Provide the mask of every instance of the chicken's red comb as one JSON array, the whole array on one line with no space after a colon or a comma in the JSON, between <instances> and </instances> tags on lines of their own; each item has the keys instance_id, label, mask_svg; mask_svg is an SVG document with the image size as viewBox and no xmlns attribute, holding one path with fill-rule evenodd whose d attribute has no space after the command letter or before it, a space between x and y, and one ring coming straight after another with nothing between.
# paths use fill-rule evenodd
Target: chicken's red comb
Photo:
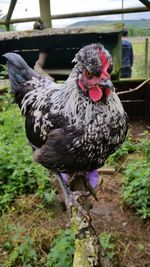
<instances>
[{"instance_id":1,"label":"chicken's red comb","mask_svg":"<svg viewBox=\"0 0 150 267\"><path fill-rule=\"evenodd\" d=\"M110 78L110 76L108 72L108 69L111 63L111 60L108 58L107 57L105 51L103 50L100 51L100 49L97 49L99 57L102 63L102 69L101 78L106 78L104 79L109 78Z\"/></svg>"},{"instance_id":2,"label":"chicken's red comb","mask_svg":"<svg viewBox=\"0 0 150 267\"><path fill-rule=\"evenodd\" d=\"M99 57L101 60L103 66L105 66L108 60L105 52L103 51L105 50L100 51L100 49L97 49Z\"/></svg>"},{"instance_id":3,"label":"chicken's red comb","mask_svg":"<svg viewBox=\"0 0 150 267\"><path fill-rule=\"evenodd\" d=\"M111 63L110 59L108 58L107 57L105 52L102 48L101 52L100 49L97 49L99 57L102 63L103 68L106 70L108 69Z\"/></svg>"}]
</instances>

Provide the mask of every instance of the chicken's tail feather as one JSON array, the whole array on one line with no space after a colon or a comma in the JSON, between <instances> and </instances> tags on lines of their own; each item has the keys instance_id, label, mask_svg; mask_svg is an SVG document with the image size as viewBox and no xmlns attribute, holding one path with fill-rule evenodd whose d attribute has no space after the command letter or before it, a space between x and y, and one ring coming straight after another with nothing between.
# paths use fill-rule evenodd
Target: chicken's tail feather
<instances>
[{"instance_id":1,"label":"chicken's tail feather","mask_svg":"<svg viewBox=\"0 0 150 267\"><path fill-rule=\"evenodd\" d=\"M8 72L12 91L15 95L20 89L20 86L21 84L30 80L34 77L39 78L39 75L31 69L21 56L15 53L12 53L10 52L3 55L7 60Z\"/></svg>"}]
</instances>

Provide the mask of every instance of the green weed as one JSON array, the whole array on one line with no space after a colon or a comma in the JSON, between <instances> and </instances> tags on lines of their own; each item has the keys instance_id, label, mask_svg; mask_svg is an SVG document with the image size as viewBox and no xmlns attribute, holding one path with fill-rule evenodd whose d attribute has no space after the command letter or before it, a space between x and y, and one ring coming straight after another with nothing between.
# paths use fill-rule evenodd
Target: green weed
<instances>
[{"instance_id":1,"label":"green weed","mask_svg":"<svg viewBox=\"0 0 150 267\"><path fill-rule=\"evenodd\" d=\"M123 158L124 158L130 153L132 153L136 151L136 144L132 142L129 136L128 136L125 141L115 153L111 155L107 161L107 164L110 165L116 165L120 162L117 162L122 159Z\"/></svg>"},{"instance_id":2,"label":"green weed","mask_svg":"<svg viewBox=\"0 0 150 267\"><path fill-rule=\"evenodd\" d=\"M100 235L100 237L99 238L101 246L102 246L102 248L106 254L106 255L111 261L115 262L116 258L115 260L116 254L116 247L115 242L116 238L115 237L112 233L104 232Z\"/></svg>"},{"instance_id":3,"label":"green weed","mask_svg":"<svg viewBox=\"0 0 150 267\"><path fill-rule=\"evenodd\" d=\"M125 168L124 173L124 177L122 193L124 201L129 205L135 208L140 215L142 219L150 218L150 134L147 132L144 133L144 138L142 138L140 142L137 143L135 147L137 152L139 153L139 158L135 159L132 160Z\"/></svg>"},{"instance_id":4,"label":"green weed","mask_svg":"<svg viewBox=\"0 0 150 267\"><path fill-rule=\"evenodd\" d=\"M48 171L39 165L33 162L31 149L27 142L25 135L24 126L24 121L17 106L10 104L10 97L4 96L3 101L3 110L0 117L0 163L1 161L0 168L0 211L7 209L9 204L14 200L17 195L26 194L26 193L30 194L36 192L48 202L52 200L54 196L54 192L51 187L50 182L48 178Z\"/></svg>"},{"instance_id":5,"label":"green weed","mask_svg":"<svg viewBox=\"0 0 150 267\"><path fill-rule=\"evenodd\" d=\"M47 256L41 257L40 250L36 242L37 242L32 235L28 233L28 229L27 229L19 224L13 225L15 224L9 224L7 223L5 227L5 234L7 238L3 244L3 247L7 253L7 258L3 266L6 267L16 266L31 267L29 266L35 267L39 266L52 267L61 267L63 266L68 267L72 266L74 251L74 237L71 229L68 229L59 231L57 237L53 240L51 244L51 248Z\"/></svg>"},{"instance_id":6,"label":"green weed","mask_svg":"<svg viewBox=\"0 0 150 267\"><path fill-rule=\"evenodd\" d=\"M11 224L7 224L5 229L6 233L10 233L11 231L11 236L4 244L4 249L8 251L8 258L5 263L3 267L19 266L22 264L21 266L25 267L27 266L29 267L34 266L38 266L38 258L37 253L34 247L34 243L30 236L29 237L26 233L26 229L18 224L18 225L15 226Z\"/></svg>"},{"instance_id":7,"label":"green weed","mask_svg":"<svg viewBox=\"0 0 150 267\"><path fill-rule=\"evenodd\" d=\"M60 231L58 236L52 243L52 247L47 257L47 260L46 267L60 267L64 266L67 267L71 267L72 265L73 256L74 252L74 237L72 231L69 229Z\"/></svg>"},{"instance_id":8,"label":"green weed","mask_svg":"<svg viewBox=\"0 0 150 267\"><path fill-rule=\"evenodd\" d=\"M142 140L137 144L137 151L142 152L146 158L150 159L150 133L148 132L144 132L144 138L140 139Z\"/></svg>"},{"instance_id":9,"label":"green weed","mask_svg":"<svg viewBox=\"0 0 150 267\"><path fill-rule=\"evenodd\" d=\"M121 160L127 158L130 153L136 152L136 158L133 157L122 166L124 169L123 173L124 173L122 192L123 199L128 206L134 207L143 219L150 218L150 134L147 132L145 132L142 139L138 143L134 143L131 139L129 134L125 141L119 149L112 155L110 157L107 162L108 165L116 165L121 164Z\"/></svg>"},{"instance_id":10,"label":"green weed","mask_svg":"<svg viewBox=\"0 0 150 267\"><path fill-rule=\"evenodd\" d=\"M150 218L150 161L148 160L141 159L139 160L135 160L128 165L127 166L124 172L125 175L123 184L123 188L122 192L124 201L129 205L135 208L140 215L142 219Z\"/></svg>"}]
</instances>

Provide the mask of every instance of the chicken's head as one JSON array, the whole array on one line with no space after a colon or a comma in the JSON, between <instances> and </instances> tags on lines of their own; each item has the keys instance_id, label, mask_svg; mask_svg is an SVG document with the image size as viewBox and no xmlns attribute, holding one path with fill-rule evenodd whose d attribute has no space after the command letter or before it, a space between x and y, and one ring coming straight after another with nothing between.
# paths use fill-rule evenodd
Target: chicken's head
<instances>
[{"instance_id":1,"label":"chicken's head","mask_svg":"<svg viewBox=\"0 0 150 267\"><path fill-rule=\"evenodd\" d=\"M102 100L100 99L105 99L112 93L110 92L114 90L114 87L111 81L110 73L111 73L113 65L112 62L112 58L108 51L99 43L95 44L88 45L83 48L77 53L75 57L74 62L76 62L76 66L79 70L77 80L78 85L80 90L84 93L89 96L92 101L95 102Z\"/></svg>"}]
</instances>

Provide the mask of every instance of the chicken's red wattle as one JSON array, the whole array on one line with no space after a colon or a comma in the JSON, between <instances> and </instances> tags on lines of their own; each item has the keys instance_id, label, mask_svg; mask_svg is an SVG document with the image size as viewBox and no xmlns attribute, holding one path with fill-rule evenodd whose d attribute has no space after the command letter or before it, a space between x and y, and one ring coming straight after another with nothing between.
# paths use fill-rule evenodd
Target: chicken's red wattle
<instances>
[{"instance_id":1,"label":"chicken's red wattle","mask_svg":"<svg viewBox=\"0 0 150 267\"><path fill-rule=\"evenodd\" d=\"M93 102L97 102L98 101L102 98L103 94L102 89L100 87L96 86L92 87L89 89L89 96Z\"/></svg>"}]
</instances>

